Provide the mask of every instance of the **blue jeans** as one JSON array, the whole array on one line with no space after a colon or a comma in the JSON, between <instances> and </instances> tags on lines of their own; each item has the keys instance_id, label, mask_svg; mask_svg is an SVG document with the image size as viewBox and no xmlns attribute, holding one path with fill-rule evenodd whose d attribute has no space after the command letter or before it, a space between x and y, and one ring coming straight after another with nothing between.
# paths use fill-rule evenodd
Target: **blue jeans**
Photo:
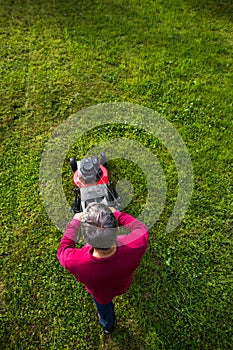
<instances>
[{"instance_id":1,"label":"blue jeans","mask_svg":"<svg viewBox=\"0 0 233 350\"><path fill-rule=\"evenodd\" d=\"M99 322L100 324L104 329L105 330L111 333L112 332L114 328L115 318L114 306L112 302L111 302L107 304L100 304L93 298L94 302L96 306L99 316Z\"/></svg>"}]
</instances>

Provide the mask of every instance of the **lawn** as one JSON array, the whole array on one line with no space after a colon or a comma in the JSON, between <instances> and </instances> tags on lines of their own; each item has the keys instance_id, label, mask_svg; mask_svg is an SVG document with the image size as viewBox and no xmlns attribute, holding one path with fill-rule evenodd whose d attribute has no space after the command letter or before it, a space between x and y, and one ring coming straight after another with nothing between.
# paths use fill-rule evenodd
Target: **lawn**
<instances>
[{"instance_id":1,"label":"lawn","mask_svg":"<svg viewBox=\"0 0 233 350\"><path fill-rule=\"evenodd\" d=\"M232 213L232 166L233 34L232 28L233 14L233 1L195 0L147 0L143 1L99 0L49 0L0 0L1 60L0 106L1 120L1 234L0 321L1 349L108 350L210 349L215 350L232 349L233 339ZM174 161L166 146L151 133L131 125L100 126L83 134L68 152L62 168L63 187L68 201L72 201L72 172L69 166L69 156L83 157L88 151L102 142L116 137L139 142L157 157L166 178L167 189L165 206L159 218L150 229L150 243L130 289L126 294L115 299L117 326L115 332L109 337L103 336L91 298L72 276L59 265L56 254L62 233L52 222L44 207L40 191L40 168L43 151L55 131L72 115L97 105L109 103L129 103L154 110L169 121L183 139L192 161L194 184L191 201L183 220L172 232L167 232L166 227L176 201L178 181ZM131 162L112 159L110 163L110 172L115 182L123 178L132 183L135 193L126 210L136 217L144 205L147 194L147 182L141 170Z\"/></svg>"}]
</instances>

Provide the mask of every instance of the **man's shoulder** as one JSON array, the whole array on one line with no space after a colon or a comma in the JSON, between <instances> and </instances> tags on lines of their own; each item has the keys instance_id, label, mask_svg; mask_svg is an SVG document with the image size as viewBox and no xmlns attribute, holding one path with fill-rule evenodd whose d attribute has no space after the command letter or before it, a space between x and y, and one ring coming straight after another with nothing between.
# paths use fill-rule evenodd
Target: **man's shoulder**
<instances>
[{"instance_id":1,"label":"man's shoulder","mask_svg":"<svg viewBox=\"0 0 233 350\"><path fill-rule=\"evenodd\" d=\"M131 249L134 248L144 248L147 246L148 242L148 232L146 231L141 231L143 232L130 233L127 235L119 235L117 238L117 242L118 246L125 246L127 249L127 247Z\"/></svg>"}]
</instances>

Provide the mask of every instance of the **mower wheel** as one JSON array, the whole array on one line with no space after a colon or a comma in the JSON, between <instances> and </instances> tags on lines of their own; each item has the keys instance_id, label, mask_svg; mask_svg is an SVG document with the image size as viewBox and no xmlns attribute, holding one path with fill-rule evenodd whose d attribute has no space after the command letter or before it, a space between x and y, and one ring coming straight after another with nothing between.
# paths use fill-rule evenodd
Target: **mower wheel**
<instances>
[{"instance_id":1,"label":"mower wheel","mask_svg":"<svg viewBox=\"0 0 233 350\"><path fill-rule=\"evenodd\" d=\"M77 170L77 163L75 159L76 158L70 158L70 164L73 171L74 172L78 171Z\"/></svg>"},{"instance_id":2,"label":"mower wheel","mask_svg":"<svg viewBox=\"0 0 233 350\"><path fill-rule=\"evenodd\" d=\"M73 206L72 206L74 213L78 213L82 211L81 200L80 193L80 189L78 188L74 188L75 195L75 199L73 203Z\"/></svg>"}]
</instances>

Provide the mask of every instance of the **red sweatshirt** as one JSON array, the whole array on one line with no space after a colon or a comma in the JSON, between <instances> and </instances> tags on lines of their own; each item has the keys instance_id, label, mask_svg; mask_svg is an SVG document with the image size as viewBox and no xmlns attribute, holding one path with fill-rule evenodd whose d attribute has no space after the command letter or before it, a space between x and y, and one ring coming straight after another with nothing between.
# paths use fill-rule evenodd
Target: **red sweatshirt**
<instances>
[{"instance_id":1,"label":"red sweatshirt","mask_svg":"<svg viewBox=\"0 0 233 350\"><path fill-rule=\"evenodd\" d=\"M117 238L117 250L112 256L105 258L97 258L92 255L93 248L87 244L81 248L75 248L75 243L78 232L80 221L73 219L66 229L59 246L57 255L61 265L74 275L77 280L85 285L87 291L95 298L98 303L103 304L110 303L115 296L125 293L131 284L135 270L139 266L141 258L145 252L148 242L148 230L145 225L131 216L123 212L115 211L114 214L118 222L119 226L123 226L131 232L127 235L119 235Z\"/></svg>"}]
</instances>

